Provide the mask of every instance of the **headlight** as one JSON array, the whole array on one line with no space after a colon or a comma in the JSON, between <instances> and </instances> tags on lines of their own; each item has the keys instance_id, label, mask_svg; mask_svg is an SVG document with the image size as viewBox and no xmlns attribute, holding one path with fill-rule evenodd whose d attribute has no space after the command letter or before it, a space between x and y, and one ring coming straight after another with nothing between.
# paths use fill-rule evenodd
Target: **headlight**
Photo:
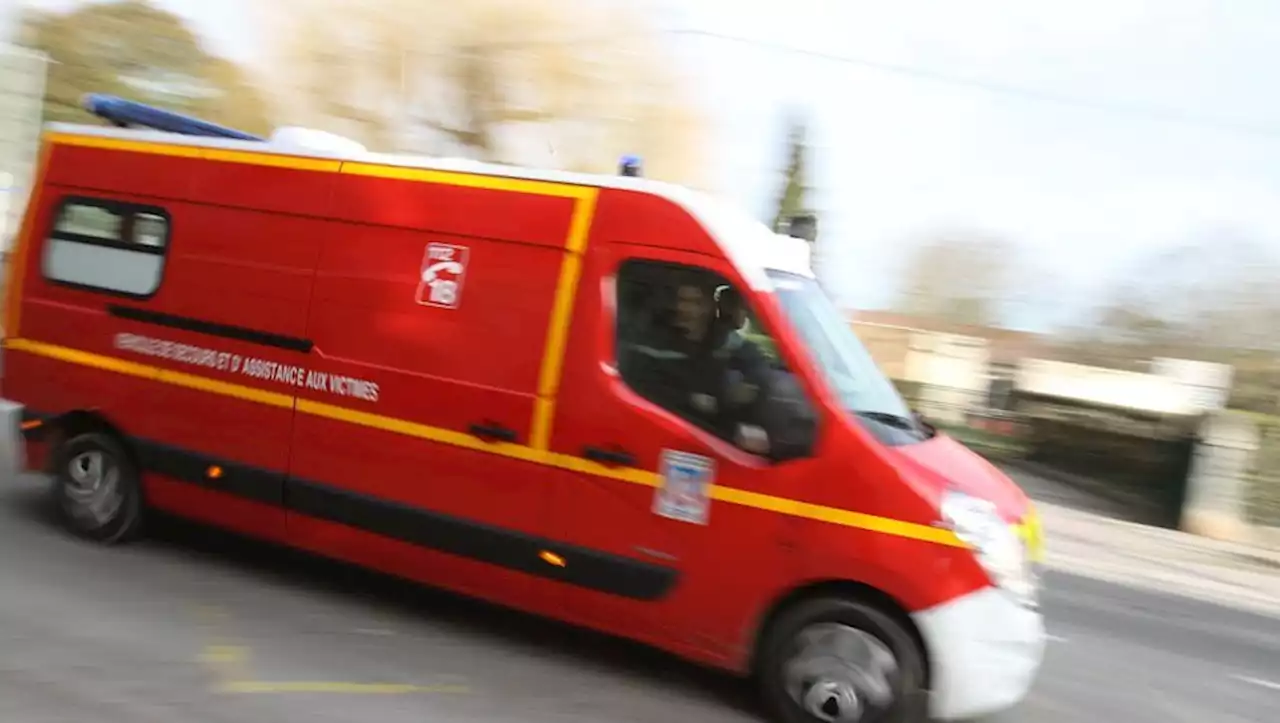
<instances>
[{"instance_id":1,"label":"headlight","mask_svg":"<svg viewBox=\"0 0 1280 723\"><path fill-rule=\"evenodd\" d=\"M1023 541L1014 526L1001 518L994 504L989 501L952 490L945 495L941 508L941 517L959 539L971 547L977 560L991 578L994 585L1008 593L1024 606L1033 607L1037 604L1038 578Z\"/></svg>"}]
</instances>

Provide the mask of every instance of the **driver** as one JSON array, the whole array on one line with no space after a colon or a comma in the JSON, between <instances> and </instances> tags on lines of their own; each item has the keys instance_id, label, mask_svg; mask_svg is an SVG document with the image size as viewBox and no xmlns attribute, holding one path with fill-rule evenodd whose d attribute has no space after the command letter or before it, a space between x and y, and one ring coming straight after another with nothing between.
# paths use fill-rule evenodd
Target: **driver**
<instances>
[{"instance_id":1,"label":"driver","mask_svg":"<svg viewBox=\"0 0 1280 723\"><path fill-rule=\"evenodd\" d=\"M732 427L757 425L772 369L771 363L758 344L742 333L748 319L748 309L739 292L731 286L722 286L717 291L717 341L715 354L723 368L722 398L723 402L721 411L732 432L740 431Z\"/></svg>"},{"instance_id":2,"label":"driver","mask_svg":"<svg viewBox=\"0 0 1280 723\"><path fill-rule=\"evenodd\" d=\"M690 278L677 286L673 324L675 338L671 347L683 357L678 382L686 399L681 406L690 410L706 421L714 424L720 410L719 390L722 386L723 370L715 355L717 338L716 312L711 290Z\"/></svg>"}]
</instances>

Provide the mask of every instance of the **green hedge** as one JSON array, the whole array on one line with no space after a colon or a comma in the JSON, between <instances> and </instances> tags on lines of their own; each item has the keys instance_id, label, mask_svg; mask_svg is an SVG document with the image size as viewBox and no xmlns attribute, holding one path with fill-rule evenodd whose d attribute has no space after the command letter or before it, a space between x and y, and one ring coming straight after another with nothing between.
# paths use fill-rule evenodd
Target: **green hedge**
<instances>
[{"instance_id":1,"label":"green hedge","mask_svg":"<svg viewBox=\"0 0 1280 723\"><path fill-rule=\"evenodd\" d=\"M1015 409L1024 422L1028 459L1090 481L1094 491L1124 505L1135 519L1167 527L1178 527L1185 496L1188 472L1200 418L1146 414L1132 410L1015 393L1013 397Z\"/></svg>"}]
</instances>

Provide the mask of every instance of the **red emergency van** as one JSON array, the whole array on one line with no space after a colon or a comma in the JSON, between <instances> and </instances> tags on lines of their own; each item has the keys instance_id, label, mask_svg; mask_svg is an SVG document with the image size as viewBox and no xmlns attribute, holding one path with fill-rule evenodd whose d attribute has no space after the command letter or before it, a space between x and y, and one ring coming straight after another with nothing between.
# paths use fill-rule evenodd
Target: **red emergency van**
<instances>
[{"instance_id":1,"label":"red emergency van","mask_svg":"<svg viewBox=\"0 0 1280 723\"><path fill-rule=\"evenodd\" d=\"M70 531L107 544L136 537L150 511L176 515L641 641L690 659L755 677L776 721L910 721L978 716L1014 705L1027 694L1041 663L1044 633L1037 604L1039 532L1028 498L992 465L915 417L815 281L804 242L777 235L736 208L701 193L640 178L581 175L321 147L278 137L242 140L94 126L51 125L8 279L2 389L11 460L50 475L56 508Z\"/></svg>"}]
</instances>

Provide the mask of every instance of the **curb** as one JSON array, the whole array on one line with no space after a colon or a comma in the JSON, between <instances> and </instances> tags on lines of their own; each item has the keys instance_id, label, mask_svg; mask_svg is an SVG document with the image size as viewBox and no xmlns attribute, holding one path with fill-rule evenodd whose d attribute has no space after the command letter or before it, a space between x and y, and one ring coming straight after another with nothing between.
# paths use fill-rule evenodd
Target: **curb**
<instances>
[{"instance_id":1,"label":"curb","mask_svg":"<svg viewBox=\"0 0 1280 723\"><path fill-rule=\"evenodd\" d=\"M1178 530L1144 524L1140 522L1112 518L1058 504L1046 502L1037 502L1046 531L1051 519L1070 525L1086 525L1092 528L1089 532L1143 538L1148 541L1191 548L1199 552L1239 558L1250 563L1280 569L1280 550L1253 544L1216 539ZM1104 540L1092 540L1101 547L1109 547Z\"/></svg>"}]
</instances>

